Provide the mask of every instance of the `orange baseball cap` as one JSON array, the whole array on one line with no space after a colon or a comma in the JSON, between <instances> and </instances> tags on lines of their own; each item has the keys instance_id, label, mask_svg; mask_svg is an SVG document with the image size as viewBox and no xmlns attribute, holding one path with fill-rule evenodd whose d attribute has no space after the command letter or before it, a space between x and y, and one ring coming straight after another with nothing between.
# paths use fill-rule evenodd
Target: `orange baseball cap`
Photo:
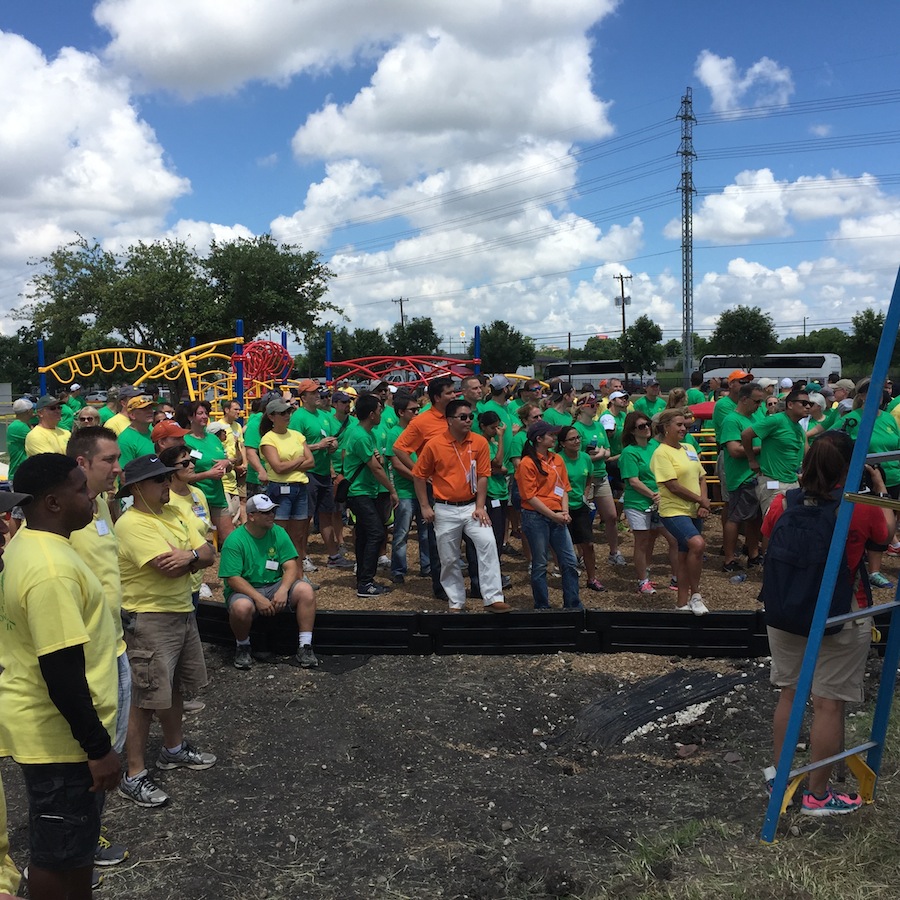
<instances>
[{"instance_id":1,"label":"orange baseball cap","mask_svg":"<svg viewBox=\"0 0 900 900\"><path fill-rule=\"evenodd\" d=\"M731 372L728 377L728 381L729 383L735 380L740 380L745 378L752 377L751 373L740 369Z\"/></svg>"},{"instance_id":2,"label":"orange baseball cap","mask_svg":"<svg viewBox=\"0 0 900 900\"><path fill-rule=\"evenodd\" d=\"M301 394L309 392L318 391L320 386L317 382L311 379L304 379L297 385L297 389Z\"/></svg>"}]
</instances>

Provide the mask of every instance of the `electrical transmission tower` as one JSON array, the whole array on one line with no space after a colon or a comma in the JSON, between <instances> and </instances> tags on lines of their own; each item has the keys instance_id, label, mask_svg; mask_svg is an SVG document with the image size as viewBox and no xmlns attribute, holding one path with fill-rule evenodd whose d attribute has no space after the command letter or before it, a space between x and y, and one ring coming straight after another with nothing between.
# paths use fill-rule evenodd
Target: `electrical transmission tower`
<instances>
[{"instance_id":1,"label":"electrical transmission tower","mask_svg":"<svg viewBox=\"0 0 900 900\"><path fill-rule=\"evenodd\" d=\"M696 121L692 107L692 89L687 86L677 118L681 120L681 141L678 153L682 158L682 173L679 188L682 194L682 265L683 287L683 375L685 388L690 387L690 376L694 368L693 337L693 253L692 216L693 196L695 192L692 169L695 156L692 137L693 127Z\"/></svg>"}]
</instances>

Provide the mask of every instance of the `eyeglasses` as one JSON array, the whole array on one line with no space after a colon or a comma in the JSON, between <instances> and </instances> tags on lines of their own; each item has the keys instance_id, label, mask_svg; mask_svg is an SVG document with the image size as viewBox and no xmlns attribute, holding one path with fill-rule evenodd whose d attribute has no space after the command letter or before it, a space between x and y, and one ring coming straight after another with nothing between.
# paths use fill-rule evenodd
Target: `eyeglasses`
<instances>
[{"instance_id":1,"label":"eyeglasses","mask_svg":"<svg viewBox=\"0 0 900 900\"><path fill-rule=\"evenodd\" d=\"M474 420L475 417L474 414L468 413L470 414L461 414L454 416L448 418L455 418L461 421L467 421Z\"/></svg>"},{"instance_id":2,"label":"eyeglasses","mask_svg":"<svg viewBox=\"0 0 900 900\"><path fill-rule=\"evenodd\" d=\"M172 473L163 473L152 478L151 481L157 484L162 484L171 481Z\"/></svg>"},{"instance_id":3,"label":"eyeglasses","mask_svg":"<svg viewBox=\"0 0 900 900\"><path fill-rule=\"evenodd\" d=\"M794 403L797 403L805 407L810 407L813 405L813 401L807 400L795 400Z\"/></svg>"},{"instance_id":4,"label":"eyeglasses","mask_svg":"<svg viewBox=\"0 0 900 900\"><path fill-rule=\"evenodd\" d=\"M188 458L183 460L173 463L173 467L186 469L195 463L191 458Z\"/></svg>"},{"instance_id":5,"label":"eyeglasses","mask_svg":"<svg viewBox=\"0 0 900 900\"><path fill-rule=\"evenodd\" d=\"M579 435L574 435L567 438L566 438L564 442L568 442L579 441L580 443L581 438Z\"/></svg>"},{"instance_id":6,"label":"eyeglasses","mask_svg":"<svg viewBox=\"0 0 900 900\"><path fill-rule=\"evenodd\" d=\"M91 423L98 422L99 418L88 416L87 417L79 416L77 419L78 422L87 423Z\"/></svg>"},{"instance_id":7,"label":"eyeglasses","mask_svg":"<svg viewBox=\"0 0 900 900\"><path fill-rule=\"evenodd\" d=\"M652 426L647 422L643 422L637 425L636 424L636 429L642 429L646 428L648 429Z\"/></svg>"}]
</instances>

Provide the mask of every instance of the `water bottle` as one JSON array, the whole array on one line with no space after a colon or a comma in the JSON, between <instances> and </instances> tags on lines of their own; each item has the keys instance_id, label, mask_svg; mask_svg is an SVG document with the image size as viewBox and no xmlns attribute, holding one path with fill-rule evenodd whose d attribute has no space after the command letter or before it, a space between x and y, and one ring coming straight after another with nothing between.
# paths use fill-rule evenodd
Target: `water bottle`
<instances>
[{"instance_id":1,"label":"water bottle","mask_svg":"<svg viewBox=\"0 0 900 900\"><path fill-rule=\"evenodd\" d=\"M729 579L731 583L736 584L744 583L747 579L747 574L743 572L734 575Z\"/></svg>"}]
</instances>

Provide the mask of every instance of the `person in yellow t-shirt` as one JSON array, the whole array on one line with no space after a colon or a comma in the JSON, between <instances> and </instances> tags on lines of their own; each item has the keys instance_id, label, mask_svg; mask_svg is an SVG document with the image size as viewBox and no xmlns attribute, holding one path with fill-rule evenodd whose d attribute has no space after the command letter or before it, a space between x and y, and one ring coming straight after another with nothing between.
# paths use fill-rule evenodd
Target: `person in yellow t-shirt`
<instances>
[{"instance_id":1,"label":"person in yellow t-shirt","mask_svg":"<svg viewBox=\"0 0 900 900\"><path fill-rule=\"evenodd\" d=\"M88 564L100 581L117 639L116 654L118 680L117 715L113 746L118 754L124 749L131 695L131 673L123 633L121 614L121 579L119 569L117 540L114 532L113 515L108 499L121 472L119 447L114 432L100 426L93 426L77 430L68 444L67 455L76 461L85 474L93 508L92 521L83 528L72 532L70 542L80 558ZM95 857L95 864L102 866L116 865L129 857L128 850L122 845L111 842L102 836Z\"/></svg>"},{"instance_id":2,"label":"person in yellow t-shirt","mask_svg":"<svg viewBox=\"0 0 900 900\"><path fill-rule=\"evenodd\" d=\"M126 745L127 770L118 787L119 794L142 807L158 807L167 802L169 796L149 778L144 756L154 712L162 725L163 741L156 767L166 770L184 767L197 770L210 768L217 761L214 755L197 750L183 738L183 694L199 692L208 681L191 595L191 573L213 564L213 548L168 504L173 470L154 455L144 455L128 463L123 472L119 497L132 496L133 504L118 520L114 529L118 540L127 651L132 669L132 697Z\"/></svg>"},{"instance_id":3,"label":"person in yellow t-shirt","mask_svg":"<svg viewBox=\"0 0 900 900\"><path fill-rule=\"evenodd\" d=\"M0 581L0 667L0 756L12 756L21 766L29 802L29 821L53 820L53 828L30 828L29 884L32 897L90 897L93 862L100 834L100 812L96 794L113 788L119 779L120 761L112 746L117 704L116 635L99 580L69 543L70 534L91 522L92 506L85 475L74 460L58 453L33 455L20 466L13 481L18 494L32 495L23 507L26 523L6 549Z\"/></svg>"},{"instance_id":4,"label":"person in yellow t-shirt","mask_svg":"<svg viewBox=\"0 0 900 900\"><path fill-rule=\"evenodd\" d=\"M104 425L112 430L118 435L131 425L131 420L126 412L128 401L142 395L143 391L131 385L127 385L118 392L118 412L114 415L108 418Z\"/></svg>"},{"instance_id":5,"label":"person in yellow t-shirt","mask_svg":"<svg viewBox=\"0 0 900 900\"><path fill-rule=\"evenodd\" d=\"M34 456L41 453L53 453L64 454L71 433L67 430L60 427L62 412L62 402L50 395L41 396L34 407L39 422L28 434L25 439L25 451L28 457Z\"/></svg>"}]
</instances>

